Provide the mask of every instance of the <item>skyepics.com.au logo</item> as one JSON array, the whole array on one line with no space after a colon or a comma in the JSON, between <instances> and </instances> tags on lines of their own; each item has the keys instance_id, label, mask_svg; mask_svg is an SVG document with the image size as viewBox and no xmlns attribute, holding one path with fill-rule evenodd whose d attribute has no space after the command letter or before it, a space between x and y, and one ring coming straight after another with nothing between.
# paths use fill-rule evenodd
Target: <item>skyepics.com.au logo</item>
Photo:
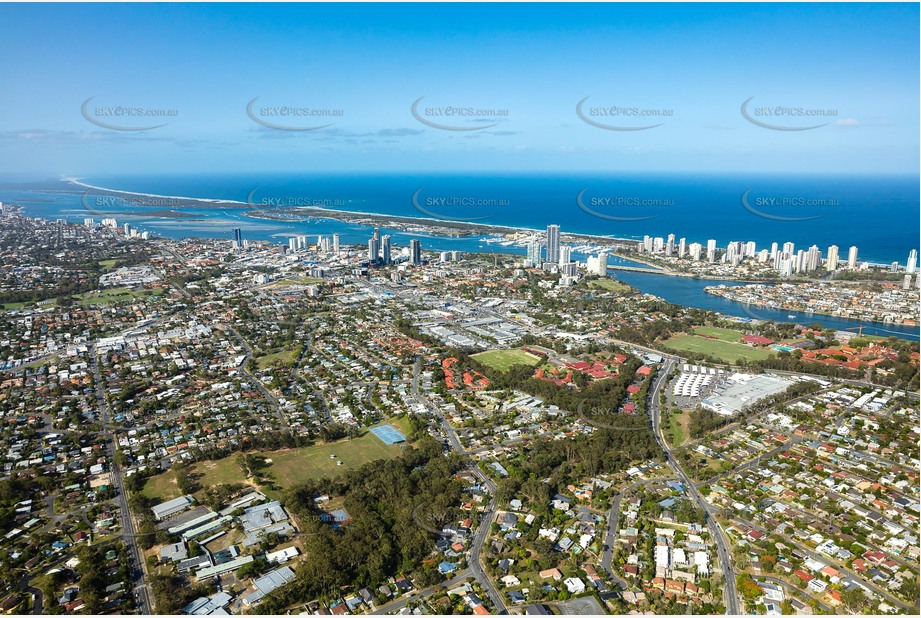
<instances>
[{"instance_id":1,"label":"skyepics.com.au logo","mask_svg":"<svg viewBox=\"0 0 921 618\"><path fill-rule=\"evenodd\" d=\"M452 514L450 509L439 507L428 503L424 503L415 507L412 512L412 518L416 525L425 530L436 535L443 536L451 536L444 531L445 526L451 524L453 520Z\"/></svg>"},{"instance_id":2,"label":"skyepics.com.au logo","mask_svg":"<svg viewBox=\"0 0 921 618\"><path fill-rule=\"evenodd\" d=\"M597 218L614 221L638 221L651 219L657 217L659 213L653 214L656 209L669 208L675 205L674 200L668 198L635 196L620 194L612 194L592 195L586 187L576 195L576 204L583 211Z\"/></svg>"},{"instance_id":3,"label":"skyepics.com.au logo","mask_svg":"<svg viewBox=\"0 0 921 618\"><path fill-rule=\"evenodd\" d=\"M135 207L143 207L169 209L181 207L184 203L183 199L163 196L127 195L117 195L95 194L93 189L86 189L81 196L81 203L87 212L94 215L105 216L118 213L126 208Z\"/></svg>"},{"instance_id":4,"label":"skyepics.com.au logo","mask_svg":"<svg viewBox=\"0 0 921 618\"><path fill-rule=\"evenodd\" d=\"M828 125L830 121L815 124L816 120L838 117L838 110L829 108L814 108L790 105L770 105L756 106L751 103L755 97L750 97L741 104L741 114L745 120L758 127L778 131L790 131L795 132L817 129Z\"/></svg>"},{"instance_id":5,"label":"skyepics.com.au logo","mask_svg":"<svg viewBox=\"0 0 921 618\"><path fill-rule=\"evenodd\" d=\"M739 305L742 311L750 318L758 322L766 322L775 321L758 311L763 308L758 305L753 305L750 303L741 303Z\"/></svg>"},{"instance_id":6,"label":"skyepics.com.au logo","mask_svg":"<svg viewBox=\"0 0 921 618\"><path fill-rule=\"evenodd\" d=\"M411 104L411 114L419 122L430 127L446 131L464 132L479 131L493 127L510 118L509 110L504 108L492 108L463 105L423 105L422 102L425 97L420 97Z\"/></svg>"},{"instance_id":7,"label":"skyepics.com.au logo","mask_svg":"<svg viewBox=\"0 0 921 618\"><path fill-rule=\"evenodd\" d=\"M648 130L664 125L665 121L655 122L656 120L671 119L674 115L674 110L669 108L646 108L637 106L615 105L586 105L590 97L585 97L576 104L576 115L584 122L592 126L606 130L627 132Z\"/></svg>"},{"instance_id":8,"label":"skyepics.com.au logo","mask_svg":"<svg viewBox=\"0 0 921 618\"><path fill-rule=\"evenodd\" d=\"M748 212L763 218L778 221L787 221L791 222L812 220L824 216L822 210L839 206L839 200L832 198L810 197L795 195L762 194L754 193L754 189L749 189L741 195L741 204ZM820 214L806 214L816 212Z\"/></svg>"},{"instance_id":9,"label":"skyepics.com.au logo","mask_svg":"<svg viewBox=\"0 0 921 618\"><path fill-rule=\"evenodd\" d=\"M89 122L99 127L111 130L129 132L148 131L166 126L169 122L150 123L167 118L176 118L180 112L176 109L162 108L152 108L140 106L110 105L96 105L92 104L94 97L90 97L84 101L81 107L81 115Z\"/></svg>"},{"instance_id":10,"label":"skyepics.com.au logo","mask_svg":"<svg viewBox=\"0 0 921 618\"><path fill-rule=\"evenodd\" d=\"M344 110L339 108L312 107L300 105L256 105L260 97L256 97L249 102L246 107L246 114L254 122L261 126L279 131L302 132L317 131L331 126L344 116Z\"/></svg>"},{"instance_id":11,"label":"skyepics.com.au logo","mask_svg":"<svg viewBox=\"0 0 921 618\"><path fill-rule=\"evenodd\" d=\"M264 211L303 208L340 208L346 205L348 200L341 198L294 196L260 195L260 186L247 193L246 204L253 210Z\"/></svg>"},{"instance_id":12,"label":"skyepics.com.au logo","mask_svg":"<svg viewBox=\"0 0 921 618\"><path fill-rule=\"evenodd\" d=\"M442 193L429 195L424 193L423 187L413 193L411 200L413 207L422 214L435 219L470 223L487 219L495 214L497 209L510 207L510 200L503 198L456 194L448 194Z\"/></svg>"}]
</instances>

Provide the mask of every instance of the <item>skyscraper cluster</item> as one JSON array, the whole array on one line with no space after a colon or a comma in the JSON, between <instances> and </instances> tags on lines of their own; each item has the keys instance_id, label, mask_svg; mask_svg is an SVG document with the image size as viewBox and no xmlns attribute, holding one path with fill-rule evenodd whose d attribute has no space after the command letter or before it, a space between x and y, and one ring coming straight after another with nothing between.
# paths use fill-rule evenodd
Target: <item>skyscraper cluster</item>
<instances>
[{"instance_id":1,"label":"skyscraper cluster","mask_svg":"<svg viewBox=\"0 0 921 618\"><path fill-rule=\"evenodd\" d=\"M367 257L369 264L384 266L394 263L399 258L395 258L393 252L392 237L387 234L381 235L379 228L375 228L372 236L367 243ZM408 252L408 263L412 265L418 265L422 264L422 257L421 244L418 239L411 239L409 243ZM335 239L334 245L338 247L338 235ZM453 258L457 255L456 251L450 254Z\"/></svg>"},{"instance_id":2,"label":"skyscraper cluster","mask_svg":"<svg viewBox=\"0 0 921 618\"><path fill-rule=\"evenodd\" d=\"M821 268L831 272L841 268L856 269L862 267L858 261L858 248L852 245L848 250L846 263L837 245L829 246L824 258L822 252L816 244L806 249L796 249L794 243L788 241L782 245L774 242L769 249L758 250L757 245L754 241L732 241L723 249L718 248L716 239L708 239L705 247L699 243L687 243L685 238L676 239L674 234L669 234L666 238L646 236L636 244L638 253L657 254L674 258L677 249L677 257L700 261L705 260L712 263L720 262L731 265L738 265L748 259L752 259L762 263L768 263L783 276L816 271ZM905 268L906 273L913 273L918 268L917 259L917 251L912 250ZM897 263L893 273L899 269Z\"/></svg>"},{"instance_id":3,"label":"skyscraper cluster","mask_svg":"<svg viewBox=\"0 0 921 618\"><path fill-rule=\"evenodd\" d=\"M579 280L578 263L572 259L572 246L561 244L560 226L556 224L547 225L544 243L535 240L527 244L527 253L525 265L531 267L541 267L544 271L557 272L561 275L559 284L563 286L571 285ZM603 253L596 257L589 258L587 265L589 272L604 276L607 272L607 255ZM542 259L542 247L546 247L545 259Z\"/></svg>"}]
</instances>

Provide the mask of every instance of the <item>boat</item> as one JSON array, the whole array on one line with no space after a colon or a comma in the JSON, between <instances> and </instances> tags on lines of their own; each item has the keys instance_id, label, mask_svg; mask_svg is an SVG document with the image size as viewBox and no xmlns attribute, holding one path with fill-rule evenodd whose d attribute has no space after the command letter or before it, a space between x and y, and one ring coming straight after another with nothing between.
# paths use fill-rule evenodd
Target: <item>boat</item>
<instances>
[{"instance_id":1,"label":"boat","mask_svg":"<svg viewBox=\"0 0 921 618\"><path fill-rule=\"evenodd\" d=\"M790 319L796 319L797 316L793 315L794 314L789 314L787 317Z\"/></svg>"}]
</instances>

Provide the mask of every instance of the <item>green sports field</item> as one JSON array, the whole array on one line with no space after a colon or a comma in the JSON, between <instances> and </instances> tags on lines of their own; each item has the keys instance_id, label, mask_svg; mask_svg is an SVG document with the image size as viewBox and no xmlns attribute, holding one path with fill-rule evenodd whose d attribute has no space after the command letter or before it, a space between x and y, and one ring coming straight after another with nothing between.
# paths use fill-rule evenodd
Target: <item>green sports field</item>
<instances>
[{"instance_id":1,"label":"green sports field","mask_svg":"<svg viewBox=\"0 0 921 618\"><path fill-rule=\"evenodd\" d=\"M522 350L514 349L509 349L505 350L492 350L472 355L471 357L484 365L501 372L506 372L513 365L524 365L533 366L542 360L540 357Z\"/></svg>"},{"instance_id":2,"label":"green sports field","mask_svg":"<svg viewBox=\"0 0 921 618\"><path fill-rule=\"evenodd\" d=\"M693 329L694 333L707 336L714 337L721 340L732 342L739 342L743 336L741 332L735 330L713 327L697 327Z\"/></svg>"},{"instance_id":3,"label":"green sports field","mask_svg":"<svg viewBox=\"0 0 921 618\"><path fill-rule=\"evenodd\" d=\"M265 451L256 453L270 460L267 476L283 490L312 479L331 478L375 460L396 458L404 447L399 444L387 446L378 438L369 432L359 438L295 449L287 449L276 451ZM219 460L198 462L192 465L192 473L202 487L245 482L235 454ZM178 497L180 493L173 472L168 471L148 479L142 491L145 496L163 501ZM408 430L405 423L400 420L387 421L406 435ZM278 497L276 492L270 492L274 497Z\"/></svg>"},{"instance_id":4,"label":"green sports field","mask_svg":"<svg viewBox=\"0 0 921 618\"><path fill-rule=\"evenodd\" d=\"M146 290L134 290L130 288L121 287L100 290L77 295L78 300L78 304L85 306L115 302L129 301L151 295L151 292Z\"/></svg>"},{"instance_id":5,"label":"green sports field","mask_svg":"<svg viewBox=\"0 0 921 618\"><path fill-rule=\"evenodd\" d=\"M741 359L754 360L762 360L773 356L771 352L762 348L753 348L744 344L716 339L708 339L695 335L677 335L665 341L665 345L675 350L701 353L727 363L734 363Z\"/></svg>"}]
</instances>

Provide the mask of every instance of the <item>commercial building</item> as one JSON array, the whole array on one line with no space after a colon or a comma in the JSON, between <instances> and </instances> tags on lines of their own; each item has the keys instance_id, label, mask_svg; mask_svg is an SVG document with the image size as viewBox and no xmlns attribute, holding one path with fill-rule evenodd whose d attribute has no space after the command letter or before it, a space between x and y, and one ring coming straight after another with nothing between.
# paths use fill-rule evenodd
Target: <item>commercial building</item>
<instances>
[{"instance_id":1,"label":"commercial building","mask_svg":"<svg viewBox=\"0 0 921 618\"><path fill-rule=\"evenodd\" d=\"M270 572L255 580L254 583L256 590L244 596L242 600L245 606L251 606L257 603L267 594L291 581L295 578L294 572L288 567L282 567Z\"/></svg>"},{"instance_id":2,"label":"commercial building","mask_svg":"<svg viewBox=\"0 0 921 618\"><path fill-rule=\"evenodd\" d=\"M379 258L380 248L380 239L376 237L373 237L368 240L368 260L371 264L376 263Z\"/></svg>"},{"instance_id":3,"label":"commercial building","mask_svg":"<svg viewBox=\"0 0 921 618\"><path fill-rule=\"evenodd\" d=\"M826 260L826 270L833 271L837 269L838 265L839 256L838 251L838 247L835 245L831 245L828 249Z\"/></svg>"},{"instance_id":4,"label":"commercial building","mask_svg":"<svg viewBox=\"0 0 921 618\"><path fill-rule=\"evenodd\" d=\"M538 242L532 242L527 244L527 266L534 267L539 266L541 262L541 244Z\"/></svg>"},{"instance_id":5,"label":"commercial building","mask_svg":"<svg viewBox=\"0 0 921 618\"><path fill-rule=\"evenodd\" d=\"M713 390L710 396L701 402L701 406L722 415L729 416L769 396L785 391L793 382L787 379L772 375L756 375L737 373L731 375Z\"/></svg>"},{"instance_id":6,"label":"commercial building","mask_svg":"<svg viewBox=\"0 0 921 618\"><path fill-rule=\"evenodd\" d=\"M192 504L193 500L190 496L181 496L172 500L156 505L151 509L156 519L161 520L165 519L188 508Z\"/></svg>"},{"instance_id":7,"label":"commercial building","mask_svg":"<svg viewBox=\"0 0 921 618\"><path fill-rule=\"evenodd\" d=\"M206 579L224 574L228 572L234 571L254 560L254 556L253 555L242 556L226 562L202 569L196 572L195 576L200 580Z\"/></svg>"}]
</instances>

